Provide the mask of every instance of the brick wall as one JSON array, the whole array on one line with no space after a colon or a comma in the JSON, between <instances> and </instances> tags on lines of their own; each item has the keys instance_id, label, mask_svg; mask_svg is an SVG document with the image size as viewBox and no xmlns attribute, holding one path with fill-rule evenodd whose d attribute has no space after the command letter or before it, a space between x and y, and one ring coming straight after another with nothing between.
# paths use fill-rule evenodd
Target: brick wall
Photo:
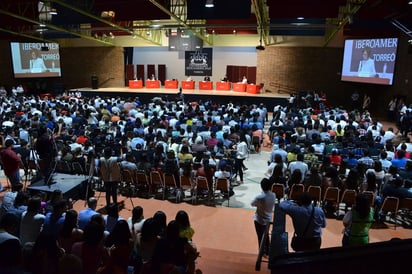
<instances>
[{"instance_id":1,"label":"brick wall","mask_svg":"<svg viewBox=\"0 0 412 274\"><path fill-rule=\"evenodd\" d=\"M372 100L371 107L372 114L380 116L385 116L387 105L393 95L407 95L408 103L412 103L411 93L412 87L412 54L408 53L408 44L405 37L401 37L399 44L393 86L387 86L344 82L340 80L340 75L343 56L343 48L287 47L268 46L264 51L258 51L257 66L257 83L265 83L264 92L267 90L277 94L279 92L284 93L291 91L306 91L310 90L323 91L327 94L329 101L334 105L342 106L346 108L350 108L350 96L355 90L361 93L368 93Z\"/></svg>"}]
</instances>

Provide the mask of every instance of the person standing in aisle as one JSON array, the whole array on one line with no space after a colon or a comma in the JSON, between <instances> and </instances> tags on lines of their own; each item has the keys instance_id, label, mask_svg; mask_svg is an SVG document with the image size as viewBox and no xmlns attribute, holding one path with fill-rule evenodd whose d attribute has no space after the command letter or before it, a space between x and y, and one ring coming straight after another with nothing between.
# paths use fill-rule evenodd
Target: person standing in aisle
<instances>
[{"instance_id":1,"label":"person standing in aisle","mask_svg":"<svg viewBox=\"0 0 412 274\"><path fill-rule=\"evenodd\" d=\"M260 249L260 247L264 233L267 227L272 220L272 215L274 208L276 196L271 190L271 186L272 184L268 178L264 178L260 181L262 192L255 197L251 203L252 206L256 207L256 211L254 215L254 223L257 236L258 240L258 245ZM269 256L269 238L267 238L263 244L263 252L264 256Z\"/></svg>"},{"instance_id":2,"label":"person standing in aisle","mask_svg":"<svg viewBox=\"0 0 412 274\"><path fill-rule=\"evenodd\" d=\"M103 154L104 156L100 158L98 166L100 177L103 181L106 194L106 205L108 209L110 205L110 199L112 196L113 203L117 205L117 191L118 185L121 181L121 171L119 163L122 161L121 157L113 155L113 151L111 147L105 147Z\"/></svg>"}]
</instances>

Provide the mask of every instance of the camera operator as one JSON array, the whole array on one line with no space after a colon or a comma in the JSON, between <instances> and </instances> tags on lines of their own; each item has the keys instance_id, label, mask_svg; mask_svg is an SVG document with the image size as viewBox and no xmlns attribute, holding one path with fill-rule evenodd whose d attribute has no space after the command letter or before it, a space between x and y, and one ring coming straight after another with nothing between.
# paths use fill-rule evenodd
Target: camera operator
<instances>
[{"instance_id":1,"label":"camera operator","mask_svg":"<svg viewBox=\"0 0 412 274\"><path fill-rule=\"evenodd\" d=\"M57 148L54 140L61 132L62 125L61 122L58 126L58 134L53 134L50 129L43 125L39 128L38 132L38 136L36 141L35 148L40 160L39 161L39 167L44 179L45 184L49 185L52 184L51 178L53 171L52 163L54 163L55 158L57 155Z\"/></svg>"}]
</instances>

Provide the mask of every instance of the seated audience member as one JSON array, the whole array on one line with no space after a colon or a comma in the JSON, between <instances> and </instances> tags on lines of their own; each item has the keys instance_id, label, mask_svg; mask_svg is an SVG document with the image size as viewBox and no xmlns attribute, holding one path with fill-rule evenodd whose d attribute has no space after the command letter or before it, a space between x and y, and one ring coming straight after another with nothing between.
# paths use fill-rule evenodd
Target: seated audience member
<instances>
[{"instance_id":1,"label":"seated audience member","mask_svg":"<svg viewBox=\"0 0 412 274\"><path fill-rule=\"evenodd\" d=\"M88 200L87 204L88 206L87 208L80 211L78 220L78 224L79 228L83 230L87 224L91 219L93 215L99 214L100 213L96 212L97 204L97 199L94 197L90 197Z\"/></svg>"},{"instance_id":2,"label":"seated audience member","mask_svg":"<svg viewBox=\"0 0 412 274\"><path fill-rule=\"evenodd\" d=\"M19 238L15 236L17 232L17 229L19 224L18 218L12 214L7 213L1 217L0 222L0 273L20 273L19 271L21 260L21 254L22 248L21 243Z\"/></svg>"},{"instance_id":3,"label":"seated audience member","mask_svg":"<svg viewBox=\"0 0 412 274\"><path fill-rule=\"evenodd\" d=\"M20 226L20 238L22 245L28 242L35 242L36 238L40 234L43 224L45 220L45 216L40 213L41 205L41 201L39 197L31 197L28 202L27 211L23 212L21 219Z\"/></svg>"},{"instance_id":4,"label":"seated audience member","mask_svg":"<svg viewBox=\"0 0 412 274\"><path fill-rule=\"evenodd\" d=\"M405 157L405 151L401 150L399 150L397 154L397 158L391 160L392 165L396 166L399 169L404 169L407 161L409 160Z\"/></svg>"},{"instance_id":5,"label":"seated audience member","mask_svg":"<svg viewBox=\"0 0 412 274\"><path fill-rule=\"evenodd\" d=\"M74 243L72 247L72 253L81 259L83 263L83 274L95 274L102 263L104 263L108 261L110 257L108 250L103 244L104 236L104 226L95 222L90 222L85 226L83 237L83 241Z\"/></svg>"}]
</instances>

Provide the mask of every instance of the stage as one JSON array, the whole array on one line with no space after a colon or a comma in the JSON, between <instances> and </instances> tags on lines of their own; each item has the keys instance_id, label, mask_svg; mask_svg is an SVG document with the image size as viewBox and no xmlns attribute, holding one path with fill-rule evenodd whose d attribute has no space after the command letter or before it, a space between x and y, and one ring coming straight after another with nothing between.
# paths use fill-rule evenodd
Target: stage
<instances>
[{"instance_id":1,"label":"stage","mask_svg":"<svg viewBox=\"0 0 412 274\"><path fill-rule=\"evenodd\" d=\"M45 185L44 180L42 179L33 183L27 186L27 190L32 193L45 192L49 195L56 190L61 190L63 194L64 198L69 199L67 198L72 198L73 200L84 199L84 194L85 196L84 190L87 182L88 176L82 175L75 175L60 173L54 173L52 178L55 183L49 186Z\"/></svg>"},{"instance_id":2,"label":"stage","mask_svg":"<svg viewBox=\"0 0 412 274\"><path fill-rule=\"evenodd\" d=\"M273 111L273 107L277 105L285 106L288 102L289 94L285 93L280 93L273 91L268 91L264 86L258 94L243 92L217 90L183 89L182 91L185 101L204 101L211 100L219 104L226 104L230 102L236 104L245 105L258 104L263 103L267 107L268 111ZM125 98L132 97L139 97L142 103L149 103L153 97L166 97L173 102L177 97L178 89L158 88L137 88L121 87L101 88L93 89L89 87L84 88L74 88L69 90L69 92L81 92L82 96L89 97L121 97Z\"/></svg>"}]
</instances>

